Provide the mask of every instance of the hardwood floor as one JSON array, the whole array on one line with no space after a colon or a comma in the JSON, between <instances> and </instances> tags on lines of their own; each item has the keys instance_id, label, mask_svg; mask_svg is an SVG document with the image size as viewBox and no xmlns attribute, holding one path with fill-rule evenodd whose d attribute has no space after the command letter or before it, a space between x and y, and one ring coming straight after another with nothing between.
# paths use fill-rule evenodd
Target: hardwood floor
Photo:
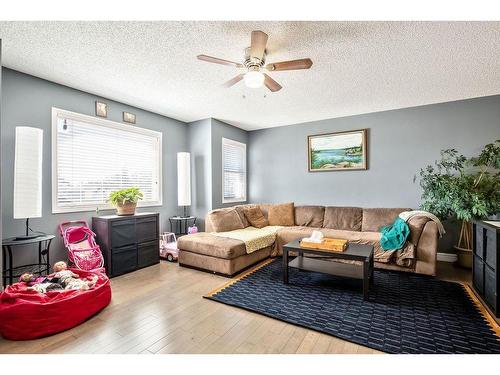
<instances>
[{"instance_id":1,"label":"hardwood floor","mask_svg":"<svg viewBox=\"0 0 500 375\"><path fill-rule=\"evenodd\" d=\"M111 304L99 314L88 321L68 331L49 337L36 340L19 342L0 339L0 353L138 353L142 354L161 353L354 353L371 354L380 352L320 333L202 298L205 294L227 282L227 278L181 267L176 264L163 262L160 264L112 279L113 298ZM439 262L438 277L448 280L470 281L470 272L457 268L450 264Z\"/></svg>"}]
</instances>

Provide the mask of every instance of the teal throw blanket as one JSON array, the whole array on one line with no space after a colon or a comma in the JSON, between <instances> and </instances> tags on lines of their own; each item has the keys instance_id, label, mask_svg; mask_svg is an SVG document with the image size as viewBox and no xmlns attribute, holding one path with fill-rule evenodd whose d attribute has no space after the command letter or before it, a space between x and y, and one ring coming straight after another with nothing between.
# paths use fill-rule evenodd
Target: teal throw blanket
<instances>
[{"instance_id":1,"label":"teal throw blanket","mask_svg":"<svg viewBox=\"0 0 500 375\"><path fill-rule=\"evenodd\" d=\"M382 236L380 242L382 250L394 250L401 249L404 245L410 233L409 225L402 219L398 217L393 224L381 228Z\"/></svg>"}]
</instances>

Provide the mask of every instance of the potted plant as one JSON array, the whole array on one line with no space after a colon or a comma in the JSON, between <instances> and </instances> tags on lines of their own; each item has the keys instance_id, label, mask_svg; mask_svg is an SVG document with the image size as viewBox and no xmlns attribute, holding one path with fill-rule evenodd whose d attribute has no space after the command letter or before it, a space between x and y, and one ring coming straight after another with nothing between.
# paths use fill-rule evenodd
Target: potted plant
<instances>
[{"instance_id":1,"label":"potted plant","mask_svg":"<svg viewBox=\"0 0 500 375\"><path fill-rule=\"evenodd\" d=\"M462 222L458 242L455 247L458 251L458 264L468 268L472 267L472 229L471 220L476 219L484 219L497 214L500 209L500 139L493 143L486 145L477 157L467 158L454 149L441 150L441 159L430 165L420 170L420 185L423 190L421 208L433 213L442 219L455 217Z\"/></svg>"},{"instance_id":2,"label":"potted plant","mask_svg":"<svg viewBox=\"0 0 500 375\"><path fill-rule=\"evenodd\" d=\"M143 195L137 187L133 187L115 191L110 193L109 197L109 201L112 205L116 207L117 211L117 215L123 216L126 215L134 215L138 200L142 199Z\"/></svg>"}]
</instances>

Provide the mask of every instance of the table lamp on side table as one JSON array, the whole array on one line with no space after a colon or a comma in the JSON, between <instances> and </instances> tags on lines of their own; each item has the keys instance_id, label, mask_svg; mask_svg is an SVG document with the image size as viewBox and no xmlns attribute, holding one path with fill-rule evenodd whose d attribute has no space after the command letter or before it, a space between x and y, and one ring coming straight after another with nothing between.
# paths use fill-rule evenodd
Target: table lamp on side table
<instances>
[{"instance_id":1,"label":"table lamp on side table","mask_svg":"<svg viewBox=\"0 0 500 375\"><path fill-rule=\"evenodd\" d=\"M177 155L177 164L178 186L178 205L183 207L183 217L188 217L187 207L191 205L191 194L190 171L190 153L186 152L178 152Z\"/></svg>"},{"instance_id":2,"label":"table lamp on side table","mask_svg":"<svg viewBox=\"0 0 500 375\"><path fill-rule=\"evenodd\" d=\"M14 179L13 216L16 219L26 219L26 224L25 235L17 236L15 240L24 240L36 238L39 234L34 233L29 226L29 219L32 218L42 217L42 164L43 142L43 130L31 127L16 127L15 132L15 156Z\"/></svg>"}]
</instances>

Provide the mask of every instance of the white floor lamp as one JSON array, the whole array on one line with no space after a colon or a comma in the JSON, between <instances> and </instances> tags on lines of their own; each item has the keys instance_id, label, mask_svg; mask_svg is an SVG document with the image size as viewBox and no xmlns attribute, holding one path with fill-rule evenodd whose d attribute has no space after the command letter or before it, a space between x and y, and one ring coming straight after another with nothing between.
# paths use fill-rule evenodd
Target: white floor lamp
<instances>
[{"instance_id":1,"label":"white floor lamp","mask_svg":"<svg viewBox=\"0 0 500 375\"><path fill-rule=\"evenodd\" d=\"M43 142L43 129L28 127L16 127L15 134L15 151L14 184L13 215L14 219L26 219L26 224L25 235L16 237L16 240L24 240L38 237L39 235L34 233L30 233L29 222L29 218L42 217L42 164Z\"/></svg>"},{"instance_id":2,"label":"white floor lamp","mask_svg":"<svg viewBox=\"0 0 500 375\"><path fill-rule=\"evenodd\" d=\"M183 207L183 217L187 217L187 207L191 205L191 194L190 171L190 153L186 152L178 152L177 155L177 163L178 185L178 205Z\"/></svg>"}]
</instances>

